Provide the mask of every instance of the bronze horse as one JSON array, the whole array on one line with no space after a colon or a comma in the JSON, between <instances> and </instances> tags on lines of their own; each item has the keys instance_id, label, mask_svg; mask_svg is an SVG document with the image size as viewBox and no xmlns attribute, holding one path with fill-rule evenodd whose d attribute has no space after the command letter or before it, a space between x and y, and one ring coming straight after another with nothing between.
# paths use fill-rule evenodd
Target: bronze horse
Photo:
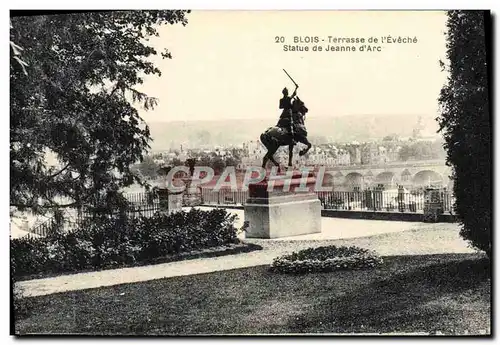
<instances>
[{"instance_id":1,"label":"bronze horse","mask_svg":"<svg viewBox=\"0 0 500 345\"><path fill-rule=\"evenodd\" d=\"M260 140L268 151L264 157L262 167L265 168L269 159L274 164L279 167L279 163L274 159L274 155L281 146L289 146L289 159L288 166L291 167L293 158L293 149L297 142L304 143L307 147L299 152L300 157L304 155L308 152L312 145L307 138L307 133L304 122L304 118L308 110L304 103L296 96L292 105L293 134L293 138L289 134L285 128L277 126L268 128L265 132L260 135Z\"/></svg>"}]
</instances>

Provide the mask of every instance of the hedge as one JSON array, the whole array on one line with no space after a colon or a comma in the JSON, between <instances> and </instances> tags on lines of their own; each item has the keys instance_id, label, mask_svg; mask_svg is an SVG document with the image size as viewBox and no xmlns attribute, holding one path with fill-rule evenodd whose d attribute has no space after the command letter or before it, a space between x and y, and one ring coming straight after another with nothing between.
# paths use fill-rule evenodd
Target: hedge
<instances>
[{"instance_id":1,"label":"hedge","mask_svg":"<svg viewBox=\"0 0 500 345\"><path fill-rule=\"evenodd\" d=\"M382 263L382 260L375 252L353 246L349 247L341 246L322 246L324 247L309 248L291 254L278 257L274 259L270 267L271 271L282 273L296 273L319 272L327 272L339 270L355 270L371 268Z\"/></svg>"},{"instance_id":2,"label":"hedge","mask_svg":"<svg viewBox=\"0 0 500 345\"><path fill-rule=\"evenodd\" d=\"M235 215L229 215L225 209L217 209L206 211L192 209L188 212L184 211L168 215L159 214L152 217L145 217L124 219L114 218L101 218L86 222L74 230L62 233L55 232L46 237L33 239L23 238L11 240L11 262L14 277L22 277L38 274L47 274L128 266L140 263L154 262L159 258L192 251L238 243L238 230L234 226Z\"/></svg>"},{"instance_id":3,"label":"hedge","mask_svg":"<svg viewBox=\"0 0 500 345\"><path fill-rule=\"evenodd\" d=\"M493 167L493 116L492 109L493 97L492 86L493 62L492 55L493 45L489 44L492 33L492 14L487 11L470 11L454 10L448 12L446 41L448 64L442 64L449 76L441 91L439 99L441 114L438 120L445 142L445 148L447 152L447 164L452 167L456 202L453 208L461 225L460 235L475 247L486 252L489 257L492 253L493 207L493 181L492 177Z\"/></svg>"}]
</instances>

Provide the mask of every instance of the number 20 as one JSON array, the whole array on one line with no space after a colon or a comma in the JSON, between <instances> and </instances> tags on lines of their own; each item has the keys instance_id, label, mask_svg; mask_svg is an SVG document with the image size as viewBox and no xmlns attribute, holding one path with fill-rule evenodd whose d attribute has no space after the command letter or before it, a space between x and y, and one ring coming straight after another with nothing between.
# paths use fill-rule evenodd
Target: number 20
<instances>
[{"instance_id":1,"label":"number 20","mask_svg":"<svg viewBox=\"0 0 500 345\"><path fill-rule=\"evenodd\" d=\"M285 39L283 36L276 36L275 39L275 43L284 43Z\"/></svg>"}]
</instances>

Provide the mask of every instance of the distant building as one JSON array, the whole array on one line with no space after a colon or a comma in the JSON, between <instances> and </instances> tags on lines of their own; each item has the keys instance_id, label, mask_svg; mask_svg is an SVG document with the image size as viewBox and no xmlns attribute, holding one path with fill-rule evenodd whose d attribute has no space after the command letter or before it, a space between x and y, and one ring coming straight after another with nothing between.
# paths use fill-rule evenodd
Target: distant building
<instances>
[{"instance_id":1,"label":"distant building","mask_svg":"<svg viewBox=\"0 0 500 345\"><path fill-rule=\"evenodd\" d=\"M423 133L421 133L424 128L422 121L422 118L423 117L419 116L416 124L412 132L412 138L415 139L421 138L422 134Z\"/></svg>"},{"instance_id":2,"label":"distant building","mask_svg":"<svg viewBox=\"0 0 500 345\"><path fill-rule=\"evenodd\" d=\"M267 150L259 140L253 140L255 141L250 141L243 143L242 148L241 158L241 162L237 166L238 169L244 169L251 166L261 166L263 158Z\"/></svg>"},{"instance_id":3,"label":"distant building","mask_svg":"<svg viewBox=\"0 0 500 345\"><path fill-rule=\"evenodd\" d=\"M339 149L341 150L337 150L337 153L333 163L334 165L338 165L343 166L352 164L351 163L351 156L349 152L345 149Z\"/></svg>"},{"instance_id":4,"label":"distant building","mask_svg":"<svg viewBox=\"0 0 500 345\"><path fill-rule=\"evenodd\" d=\"M362 159L361 158L361 151L359 143L355 141L350 144L346 145L346 149L349 153L350 159L350 164L353 165L357 165L361 164Z\"/></svg>"},{"instance_id":5,"label":"distant building","mask_svg":"<svg viewBox=\"0 0 500 345\"><path fill-rule=\"evenodd\" d=\"M379 153L378 147L376 144L372 143L365 143L365 144L361 146L361 164L366 165L377 164L378 159Z\"/></svg>"}]
</instances>

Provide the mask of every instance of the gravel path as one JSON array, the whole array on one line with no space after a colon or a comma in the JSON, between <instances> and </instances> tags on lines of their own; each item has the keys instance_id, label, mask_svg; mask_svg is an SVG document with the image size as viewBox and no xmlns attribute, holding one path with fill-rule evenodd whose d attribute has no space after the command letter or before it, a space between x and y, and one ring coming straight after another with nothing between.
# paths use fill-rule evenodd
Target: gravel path
<instances>
[{"instance_id":1,"label":"gravel path","mask_svg":"<svg viewBox=\"0 0 500 345\"><path fill-rule=\"evenodd\" d=\"M270 264L275 257L290 252L306 248L333 244L338 245L353 245L375 250L382 256L397 255L413 255L451 253L470 253L474 251L468 247L466 242L459 237L457 224L440 223L436 224L375 221L362 220L365 237L355 237L360 231L354 231L360 224L358 220L326 218L328 220L337 220L336 225L350 226L353 231L342 238L342 233L331 228L330 235L315 236L310 235L291 238L270 240L250 239L245 241L261 245L264 249L252 252L218 257L197 259L153 265L74 274L48 278L18 282L25 296L36 296L78 290L180 276L204 273ZM390 224L388 229L385 223Z\"/></svg>"}]
</instances>

